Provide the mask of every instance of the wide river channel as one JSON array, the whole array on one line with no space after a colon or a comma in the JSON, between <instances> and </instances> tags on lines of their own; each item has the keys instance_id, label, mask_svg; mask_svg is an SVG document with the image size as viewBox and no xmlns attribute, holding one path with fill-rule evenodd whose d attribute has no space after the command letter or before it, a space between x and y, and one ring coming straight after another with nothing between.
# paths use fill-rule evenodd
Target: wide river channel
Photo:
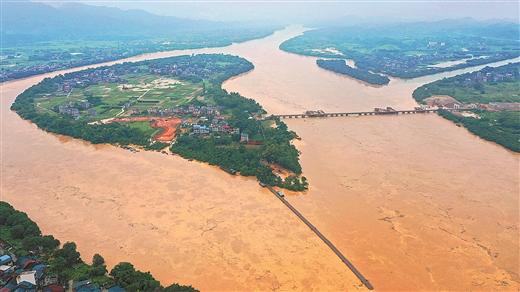
<instances>
[{"instance_id":1,"label":"wide river channel","mask_svg":"<svg viewBox=\"0 0 520 292\"><path fill-rule=\"evenodd\" d=\"M110 266L128 260L141 270L149 270L165 285L175 282L192 285L202 290L348 290L363 289L359 282L323 242L276 198L253 179L232 176L214 167L154 152L133 153L110 145L92 145L86 142L44 132L9 109L16 96L28 87L56 74L80 70L76 68L1 84L1 199L28 213L40 226L44 233L52 234L62 241L76 241L83 258L88 261L94 253L102 253ZM310 190L301 194L288 194L287 198L347 256L378 290L516 290L520 288L519 263L519 155L479 138L435 114L287 120L287 125L303 139L294 142L300 151L304 174L310 181ZM243 56L255 65L255 70L224 82L224 88L257 100L270 113L298 113L313 109L329 111L360 111L389 106L399 109L411 109L416 105L410 94L419 86L437 79L483 68L478 67L408 80L392 79L388 86L376 87L318 68L314 58L291 54L278 50L280 43L302 33L305 29L294 25L265 38L220 48L154 53L126 59L132 61L195 53L225 53Z\"/></svg>"}]
</instances>

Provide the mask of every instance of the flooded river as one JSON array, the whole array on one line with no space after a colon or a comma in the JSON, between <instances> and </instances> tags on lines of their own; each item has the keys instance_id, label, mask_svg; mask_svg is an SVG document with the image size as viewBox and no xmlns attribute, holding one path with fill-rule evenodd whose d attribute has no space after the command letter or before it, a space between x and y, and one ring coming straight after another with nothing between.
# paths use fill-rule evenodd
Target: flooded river
<instances>
[{"instance_id":1,"label":"flooded river","mask_svg":"<svg viewBox=\"0 0 520 292\"><path fill-rule=\"evenodd\" d=\"M357 280L324 244L270 193L259 187L254 180L231 176L214 167L152 152L133 153L108 145L94 146L82 141L45 133L8 110L16 95L44 77L40 76L2 84L1 107L1 197L27 213L43 228L63 241L75 240L85 260L99 251L111 265L121 261L130 261L142 270L149 270L165 284L176 281L205 290L349 290L360 288ZM303 138L296 145L301 150L304 172L311 184L308 192L287 198L350 258L378 290L461 289L518 289L519 235L518 155L477 137L443 119L432 115L287 120L288 126ZM330 111L357 111L386 106L402 109L413 108L412 90L423 83L464 71L407 80L393 79L387 87L376 87L318 68L313 58L286 53L277 49L281 42L302 32L303 28L291 27L266 38L222 48L152 54L131 58L135 60L201 52L223 52L242 56L255 64L255 70L225 82L224 87L255 99L271 113L298 113L311 109Z\"/></svg>"}]
</instances>

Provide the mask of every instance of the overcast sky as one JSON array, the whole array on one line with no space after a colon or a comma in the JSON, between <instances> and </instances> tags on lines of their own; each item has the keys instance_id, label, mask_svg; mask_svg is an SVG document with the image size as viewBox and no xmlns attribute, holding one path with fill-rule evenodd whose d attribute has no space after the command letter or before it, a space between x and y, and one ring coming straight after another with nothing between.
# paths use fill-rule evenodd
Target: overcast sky
<instances>
[{"instance_id":1,"label":"overcast sky","mask_svg":"<svg viewBox=\"0 0 520 292\"><path fill-rule=\"evenodd\" d=\"M327 20L358 20L362 19L370 21L401 20L435 20L449 18L471 17L477 19L506 19L518 21L519 16L519 2L507 0L490 0L486 1L478 0L444 0L440 1L382 0L364 1L360 0L342 1L242 1L229 0L213 1L154 0L150 1L134 0L116 0L108 1L94 0L92 1L79 1L90 4L119 7L125 9L142 9L156 14L176 16L186 18L217 20L246 21L272 21L286 23L309 23Z\"/></svg>"}]
</instances>

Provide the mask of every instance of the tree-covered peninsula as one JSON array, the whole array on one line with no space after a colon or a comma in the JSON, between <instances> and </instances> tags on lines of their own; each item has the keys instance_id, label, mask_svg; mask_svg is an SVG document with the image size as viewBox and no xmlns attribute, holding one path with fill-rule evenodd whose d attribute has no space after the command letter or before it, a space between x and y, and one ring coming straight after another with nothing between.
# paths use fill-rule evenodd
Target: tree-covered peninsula
<instances>
[{"instance_id":1,"label":"tree-covered peninsula","mask_svg":"<svg viewBox=\"0 0 520 292\"><path fill-rule=\"evenodd\" d=\"M279 119L265 116L265 112L257 102L235 93L229 93L221 88L222 81L253 69L253 65L243 58L219 54L203 54L168 58L96 68L48 78L28 89L18 96L12 107L22 118L32 121L44 130L86 140L95 143L109 143L123 146L134 145L153 150L170 151L189 159L195 159L219 166L229 173L257 177L263 184L301 191L307 189L307 180L301 176L302 171L299 161L299 152L290 142L297 136Z\"/></svg>"}]
</instances>

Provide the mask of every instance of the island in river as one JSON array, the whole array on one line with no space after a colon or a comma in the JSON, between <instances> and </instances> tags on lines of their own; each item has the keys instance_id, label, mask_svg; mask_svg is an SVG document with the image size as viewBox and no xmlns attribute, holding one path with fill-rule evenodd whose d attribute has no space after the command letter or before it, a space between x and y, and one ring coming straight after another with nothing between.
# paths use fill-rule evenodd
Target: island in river
<instances>
[{"instance_id":1,"label":"island in river","mask_svg":"<svg viewBox=\"0 0 520 292\"><path fill-rule=\"evenodd\" d=\"M30 215L46 233L77 242L80 253L90 259L97 251L104 255L108 266L130 260L139 270L149 270L164 283L176 281L192 284L202 290L262 290L339 291L359 289L359 282L311 231L281 205L278 199L251 179L228 175L214 167L151 151L143 151L130 155L123 148L94 144L42 131L8 109L16 96L30 86L58 72L2 84L2 148L3 154L1 191L4 200ZM302 139L293 142L301 152L302 166L311 183L305 195L287 195L286 199L304 214L381 290L515 290L519 288L518 265L518 155L481 139L434 114L392 117L364 117L344 119L296 119L285 121ZM328 112L371 110L375 107L386 105L402 110L418 106L412 96L414 88L442 78L480 69L474 68L408 80L394 79L386 87L373 87L318 68L315 58L289 54L278 49L280 43L304 32L302 27L290 27L266 38L224 48L157 53L127 60L138 60L196 53L224 53L242 56L254 63L255 69L225 82L223 88L255 99L270 113L302 112L307 109L322 109Z\"/></svg>"},{"instance_id":2,"label":"island in river","mask_svg":"<svg viewBox=\"0 0 520 292\"><path fill-rule=\"evenodd\" d=\"M347 75L374 85L385 85L389 83L390 79L386 76L381 75L372 73L368 71L352 67L346 64L346 61L342 59L332 59L334 60L326 59L318 59L316 62L319 67L341 74Z\"/></svg>"},{"instance_id":3,"label":"island in river","mask_svg":"<svg viewBox=\"0 0 520 292\"><path fill-rule=\"evenodd\" d=\"M299 163L299 152L290 142L296 137L295 133L288 130L286 125L277 118L264 117L265 112L259 104L236 93L229 93L221 88L222 81L253 69L253 65L245 59L229 55L211 54L200 54L133 63L128 63L86 70L46 79L19 95L12 107L22 117L32 121L44 130L83 139L95 143L109 143L121 145L138 145L146 149L162 150L168 147L171 151L188 159L195 159L219 166L231 174L238 173L245 176L256 176L262 184L300 191L307 189L307 182Z\"/></svg>"}]
</instances>

